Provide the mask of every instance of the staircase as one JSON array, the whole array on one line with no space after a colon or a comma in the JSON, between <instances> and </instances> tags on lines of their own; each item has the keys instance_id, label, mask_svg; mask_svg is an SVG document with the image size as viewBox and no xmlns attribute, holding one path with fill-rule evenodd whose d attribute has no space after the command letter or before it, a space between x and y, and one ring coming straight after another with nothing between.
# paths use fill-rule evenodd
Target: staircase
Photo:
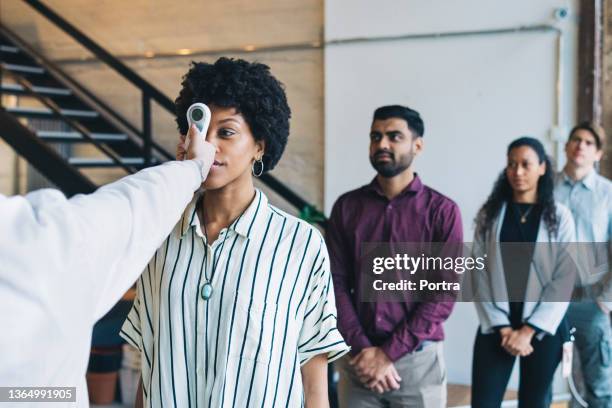
<instances>
[{"instance_id":1,"label":"staircase","mask_svg":"<svg viewBox=\"0 0 612 408\"><path fill-rule=\"evenodd\" d=\"M152 135L151 102L155 101L162 108L173 113L174 107L172 100L62 17L38 0L21 0L84 47L139 90L142 96L142 123L137 127L73 79L55 64L33 49L15 33L0 24L0 102L0 136L45 177L68 195L92 191L97 187L81 170L95 168L120 169L127 175L146 167L174 159L174 155L156 143ZM310 222L324 225L326 221L323 214L276 178L269 174L264 174L259 180L298 210L300 216Z\"/></svg>"},{"instance_id":2,"label":"staircase","mask_svg":"<svg viewBox=\"0 0 612 408\"><path fill-rule=\"evenodd\" d=\"M132 173L148 165L156 164L173 157L168 153L160 150L148 157L143 141L136 136L129 134L130 129L121 129L117 122L127 122L116 113L105 115L102 108L88 99L86 94L77 89L66 79L66 75L58 68L45 63L45 59L18 43L19 38L4 27L0 27L0 64L2 75L0 91L10 103L5 106L4 118L8 114L17 119L20 124L34 133L38 140L57 150L62 146L63 159L70 165L77 169L86 168L122 168L126 174ZM94 146L98 154L82 156L70 152L79 152L78 146L85 144ZM19 151L36 168L39 157L33 157L31 152ZM14 98L6 98L8 94Z\"/></svg>"}]
</instances>

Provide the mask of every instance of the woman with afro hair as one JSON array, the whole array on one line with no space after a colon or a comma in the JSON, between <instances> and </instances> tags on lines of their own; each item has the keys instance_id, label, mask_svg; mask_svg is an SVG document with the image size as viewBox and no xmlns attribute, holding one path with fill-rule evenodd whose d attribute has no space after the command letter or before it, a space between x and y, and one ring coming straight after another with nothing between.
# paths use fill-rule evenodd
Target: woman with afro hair
<instances>
[{"instance_id":1,"label":"woman with afro hair","mask_svg":"<svg viewBox=\"0 0 612 408\"><path fill-rule=\"evenodd\" d=\"M141 380L136 406L163 407L327 407L327 364L345 354L348 349L336 327L336 309L327 251L323 238L317 229L271 205L265 195L254 187L253 178L273 169L280 159L288 140L290 112L283 86L271 73L267 65L236 59L220 58L214 63L194 63L184 77L176 105L176 119L180 134L198 138L197 129L190 129L185 114L192 103L200 102L209 105L212 115L205 139L216 146L215 161L207 178L171 234L155 254L137 283L137 297L120 334L141 353ZM184 155L183 135L177 149L177 160Z\"/></svg>"}]
</instances>

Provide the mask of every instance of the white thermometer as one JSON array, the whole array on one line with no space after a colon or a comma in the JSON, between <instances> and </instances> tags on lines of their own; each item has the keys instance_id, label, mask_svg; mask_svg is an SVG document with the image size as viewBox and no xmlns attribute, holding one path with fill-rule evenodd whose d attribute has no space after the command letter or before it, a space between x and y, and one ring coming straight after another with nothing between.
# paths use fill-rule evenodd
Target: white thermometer
<instances>
[{"instance_id":1,"label":"white thermometer","mask_svg":"<svg viewBox=\"0 0 612 408\"><path fill-rule=\"evenodd\" d=\"M206 104L200 103L193 103L189 108L186 115L189 126L190 129L193 124L195 124L201 136L205 137L210 123L211 118L211 114L210 110ZM186 152L189 146L190 142L190 138L188 133L185 140L184 147Z\"/></svg>"}]
</instances>

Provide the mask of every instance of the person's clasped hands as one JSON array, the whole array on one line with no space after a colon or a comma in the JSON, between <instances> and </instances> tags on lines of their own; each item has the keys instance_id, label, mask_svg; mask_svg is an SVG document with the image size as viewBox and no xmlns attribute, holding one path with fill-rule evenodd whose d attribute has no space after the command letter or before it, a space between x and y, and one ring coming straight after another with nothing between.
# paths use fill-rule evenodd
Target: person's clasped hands
<instances>
[{"instance_id":1,"label":"person's clasped hands","mask_svg":"<svg viewBox=\"0 0 612 408\"><path fill-rule=\"evenodd\" d=\"M505 327L500 329L501 345L508 353L514 356L526 357L533 352L533 348L531 344L535 331L530 325L523 325L520 329L514 330L510 327Z\"/></svg>"},{"instance_id":2,"label":"person's clasped hands","mask_svg":"<svg viewBox=\"0 0 612 408\"><path fill-rule=\"evenodd\" d=\"M393 363L381 348L377 347L366 347L348 362L354 369L358 376L360 381L369 389L381 394L388 391L400 389L400 385L401 379Z\"/></svg>"}]
</instances>

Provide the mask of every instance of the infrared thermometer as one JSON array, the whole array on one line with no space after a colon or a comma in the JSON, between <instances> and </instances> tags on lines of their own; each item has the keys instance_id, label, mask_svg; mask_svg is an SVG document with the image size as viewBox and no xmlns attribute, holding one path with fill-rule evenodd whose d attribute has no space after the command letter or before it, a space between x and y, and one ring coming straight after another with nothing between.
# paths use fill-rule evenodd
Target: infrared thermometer
<instances>
[{"instance_id":1,"label":"infrared thermometer","mask_svg":"<svg viewBox=\"0 0 612 408\"><path fill-rule=\"evenodd\" d=\"M195 124L201 136L205 138L208 127L210 123L211 117L211 113L209 108L205 104L201 103L193 103L189 108L186 115L189 126L190 129L193 124ZM185 140L184 147L186 152L189 146L190 142L190 138L188 133Z\"/></svg>"}]
</instances>

